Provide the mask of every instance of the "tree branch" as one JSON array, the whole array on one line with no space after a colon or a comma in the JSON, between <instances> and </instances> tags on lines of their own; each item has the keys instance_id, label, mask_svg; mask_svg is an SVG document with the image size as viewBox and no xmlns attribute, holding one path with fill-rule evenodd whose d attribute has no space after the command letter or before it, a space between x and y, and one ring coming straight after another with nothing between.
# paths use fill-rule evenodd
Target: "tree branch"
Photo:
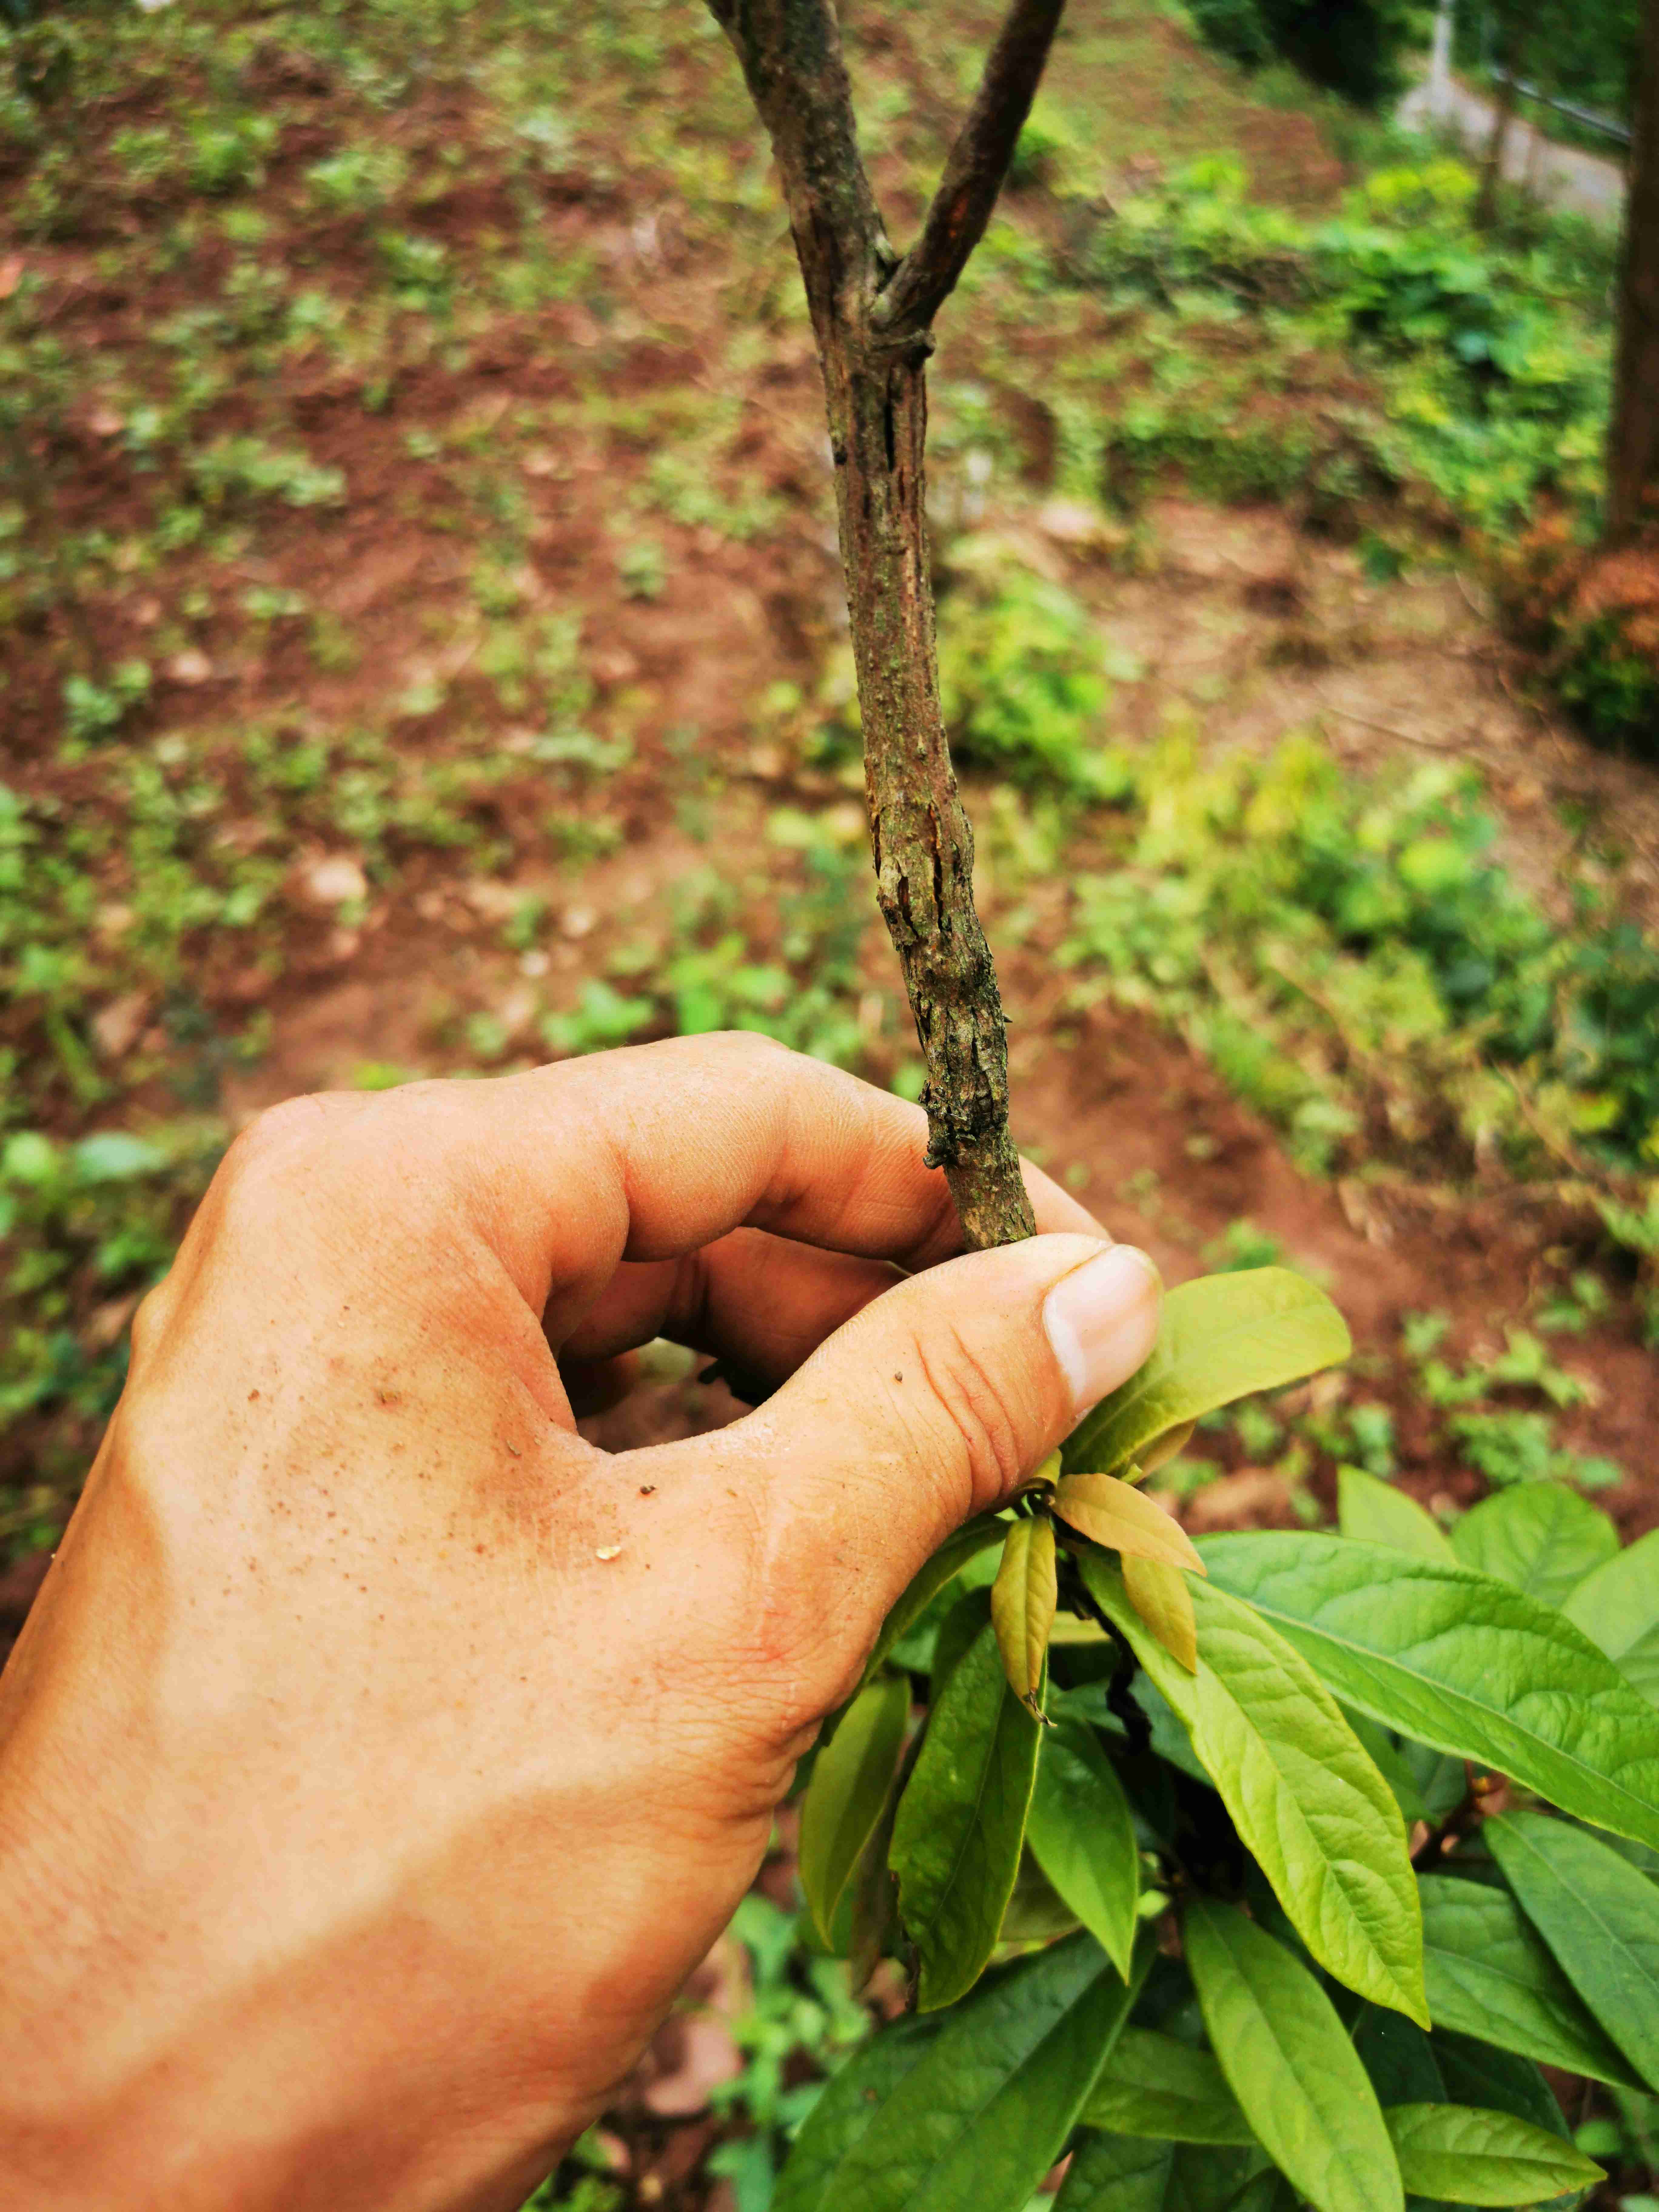
<instances>
[{"instance_id":1,"label":"tree branch","mask_svg":"<svg viewBox=\"0 0 1659 2212\"><path fill-rule=\"evenodd\" d=\"M973 837L952 769L939 702L934 612L925 516L927 315L948 290L983 228L1036 82L1062 0L1016 0L913 262L922 285L902 293L899 320L887 312L897 267L862 165L833 0L708 0L734 48L775 149L813 321L823 376L864 738L866 797L879 906L898 957L926 1066L930 1164L944 1169L970 1249L1032 1235L1035 1224L1009 1129L1005 1023L994 967L972 896Z\"/></svg>"},{"instance_id":2,"label":"tree branch","mask_svg":"<svg viewBox=\"0 0 1659 2212\"><path fill-rule=\"evenodd\" d=\"M836 321L863 320L867 306L857 295L878 285L896 263L863 167L836 9L831 0L708 0L712 13L737 52L750 92L773 143L808 300L821 351Z\"/></svg>"},{"instance_id":3,"label":"tree branch","mask_svg":"<svg viewBox=\"0 0 1659 2212\"><path fill-rule=\"evenodd\" d=\"M971 110L952 148L919 239L903 258L876 306L872 320L878 329L893 337L925 331L956 283L989 221L1038 86L1066 0L1014 0L988 58Z\"/></svg>"}]
</instances>

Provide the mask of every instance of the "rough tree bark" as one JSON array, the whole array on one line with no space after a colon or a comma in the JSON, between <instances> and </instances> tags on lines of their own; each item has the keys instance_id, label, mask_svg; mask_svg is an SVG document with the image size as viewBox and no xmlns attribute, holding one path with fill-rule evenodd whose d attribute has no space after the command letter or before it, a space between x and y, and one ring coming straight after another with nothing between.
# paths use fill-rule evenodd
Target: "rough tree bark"
<instances>
[{"instance_id":1,"label":"rough tree bark","mask_svg":"<svg viewBox=\"0 0 1659 2212\"><path fill-rule=\"evenodd\" d=\"M1628 541L1659 516L1659 0L1645 0L1635 86L1632 137L1619 307L1619 341L1608 457L1607 538L1614 545Z\"/></svg>"},{"instance_id":2,"label":"rough tree bark","mask_svg":"<svg viewBox=\"0 0 1659 2212\"><path fill-rule=\"evenodd\" d=\"M985 229L1039 81L1065 0L1013 0L915 245L902 258L890 246L861 161L834 0L708 0L736 52L777 158L823 370L863 730L867 799L878 901L902 967L926 1065L930 1163L943 1167L970 1247L981 1248L1031 1235L1035 1226L1009 1134L1005 1023L990 953L973 902L973 835L957 790L939 709L933 605L925 521L926 362L933 349L930 325Z\"/></svg>"}]
</instances>

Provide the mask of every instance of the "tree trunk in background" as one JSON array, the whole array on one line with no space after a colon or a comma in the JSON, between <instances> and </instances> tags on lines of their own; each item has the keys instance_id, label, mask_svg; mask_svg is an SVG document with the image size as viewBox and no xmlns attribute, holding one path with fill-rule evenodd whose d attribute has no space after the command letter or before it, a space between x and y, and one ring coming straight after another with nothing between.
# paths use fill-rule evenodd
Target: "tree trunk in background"
<instances>
[{"instance_id":1,"label":"tree trunk in background","mask_svg":"<svg viewBox=\"0 0 1659 2212\"><path fill-rule=\"evenodd\" d=\"M1530 13L1515 0L1500 11L1501 37L1499 64L1504 73L1498 84L1494 122L1474 212L1474 222L1482 229L1489 228L1495 219L1498 188L1502 181L1504 161L1519 100L1518 82L1530 27Z\"/></svg>"},{"instance_id":2,"label":"tree trunk in background","mask_svg":"<svg viewBox=\"0 0 1659 2212\"><path fill-rule=\"evenodd\" d=\"M1615 544L1634 538L1644 521L1659 520L1659 0L1645 0L1636 77L1626 228L1619 299L1619 337L1608 459L1607 539Z\"/></svg>"}]
</instances>

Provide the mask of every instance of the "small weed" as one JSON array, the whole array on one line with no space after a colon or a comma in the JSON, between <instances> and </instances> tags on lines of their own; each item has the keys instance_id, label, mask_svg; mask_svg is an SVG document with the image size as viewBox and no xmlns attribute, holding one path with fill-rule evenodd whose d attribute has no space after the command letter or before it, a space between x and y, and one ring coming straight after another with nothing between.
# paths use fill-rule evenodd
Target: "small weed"
<instances>
[{"instance_id":1,"label":"small weed","mask_svg":"<svg viewBox=\"0 0 1659 2212\"><path fill-rule=\"evenodd\" d=\"M1607 1315L1611 1297L1601 1278L1589 1270L1575 1271L1568 1285L1547 1292L1534 1314L1535 1327L1547 1334L1580 1334Z\"/></svg>"},{"instance_id":2,"label":"small weed","mask_svg":"<svg viewBox=\"0 0 1659 2212\"><path fill-rule=\"evenodd\" d=\"M276 143L276 124L269 117L247 115L223 123L204 121L188 126L187 176L193 191L215 196L254 186L264 179L264 158Z\"/></svg>"},{"instance_id":3,"label":"small weed","mask_svg":"<svg viewBox=\"0 0 1659 2212\"><path fill-rule=\"evenodd\" d=\"M342 505L345 496L345 478L337 468L315 466L302 452L273 447L252 436L227 436L216 441L189 462L189 475L206 503L216 507L240 501L276 500L296 508Z\"/></svg>"},{"instance_id":4,"label":"small weed","mask_svg":"<svg viewBox=\"0 0 1659 2212\"><path fill-rule=\"evenodd\" d=\"M1245 1218L1231 1222L1219 1237L1205 1249L1203 1255L1209 1267L1218 1272L1240 1271L1283 1264L1285 1254L1279 1240Z\"/></svg>"},{"instance_id":5,"label":"small weed","mask_svg":"<svg viewBox=\"0 0 1659 2212\"><path fill-rule=\"evenodd\" d=\"M62 690L65 733L70 739L82 744L113 737L148 696L151 687L151 672L144 661L131 659L118 664L102 684L75 674L66 678Z\"/></svg>"},{"instance_id":6,"label":"small weed","mask_svg":"<svg viewBox=\"0 0 1659 2212\"><path fill-rule=\"evenodd\" d=\"M1460 1131L1469 1147L1496 1130L1518 1165L1536 1156L1540 1125L1625 1170L1645 1169L1659 1140L1659 953L1626 924L1602 925L1589 912L1577 929L1560 930L1490 856L1494 829L1471 776L1437 764L1401 780L1350 781L1311 738L1291 738L1261 767L1239 757L1202 764L1191 735L1176 727L1134 773L1140 830L1127 866L1079 880L1073 933L1061 957L1109 977L1117 995L1179 1023L1238 1092L1284 1127L1310 1166L1333 1165L1361 1127L1408 1151ZM1530 1119L1516 1102L1516 1085L1529 1092Z\"/></svg>"},{"instance_id":7,"label":"small weed","mask_svg":"<svg viewBox=\"0 0 1659 2212\"><path fill-rule=\"evenodd\" d=\"M1125 774L1119 759L1103 750L1103 720L1111 695L1097 630L1079 602L1060 586L1017 571L989 587L972 583L947 593L940 612L941 700L956 757L1031 783L1048 783L1090 798L1117 799L1124 793Z\"/></svg>"},{"instance_id":8,"label":"small weed","mask_svg":"<svg viewBox=\"0 0 1659 2212\"><path fill-rule=\"evenodd\" d=\"M550 1050L562 1055L572 1056L626 1043L638 1036L657 1017L655 1000L643 996L624 997L602 979L593 978L584 984L578 1006L573 1013L548 1015L542 1023L542 1034Z\"/></svg>"},{"instance_id":9,"label":"small weed","mask_svg":"<svg viewBox=\"0 0 1659 2212\"><path fill-rule=\"evenodd\" d=\"M1447 1424L1448 1432L1464 1461L1495 1488L1539 1480L1556 1480L1589 1489L1609 1487L1623 1480L1623 1470L1607 1458L1576 1455L1556 1445L1551 1418L1540 1413L1506 1410L1455 1413Z\"/></svg>"},{"instance_id":10,"label":"small weed","mask_svg":"<svg viewBox=\"0 0 1659 2212\"><path fill-rule=\"evenodd\" d=\"M356 144L309 167L305 173L306 184L320 205L330 212L369 214L383 209L398 197L406 179L407 160L397 149Z\"/></svg>"},{"instance_id":11,"label":"small weed","mask_svg":"<svg viewBox=\"0 0 1659 2212\"><path fill-rule=\"evenodd\" d=\"M270 586L252 586L242 594L242 610L256 623L267 625L299 619L309 612L309 601L303 592L288 587Z\"/></svg>"},{"instance_id":12,"label":"small weed","mask_svg":"<svg viewBox=\"0 0 1659 2212\"><path fill-rule=\"evenodd\" d=\"M385 231L375 240L380 261L400 306L438 317L448 313L453 280L447 251L441 242L404 232Z\"/></svg>"},{"instance_id":13,"label":"small weed","mask_svg":"<svg viewBox=\"0 0 1659 2212\"><path fill-rule=\"evenodd\" d=\"M200 1194L226 1139L213 1124L189 1122L157 1129L145 1137L112 1130L65 1145L33 1128L15 1129L0 1143L0 1242L7 1246L9 1264L0 1285L0 1315L14 1324L0 1333L0 1422L60 1412L94 1429L107 1418L125 1370L125 1319L131 1304L169 1265L185 1207ZM87 1334L76 1325L88 1304L105 1318Z\"/></svg>"},{"instance_id":14,"label":"small weed","mask_svg":"<svg viewBox=\"0 0 1659 2212\"><path fill-rule=\"evenodd\" d=\"M626 546L618 553L617 563L619 580L628 598L652 602L660 598L666 586L667 572L666 557L659 543L652 539L640 539Z\"/></svg>"}]
</instances>

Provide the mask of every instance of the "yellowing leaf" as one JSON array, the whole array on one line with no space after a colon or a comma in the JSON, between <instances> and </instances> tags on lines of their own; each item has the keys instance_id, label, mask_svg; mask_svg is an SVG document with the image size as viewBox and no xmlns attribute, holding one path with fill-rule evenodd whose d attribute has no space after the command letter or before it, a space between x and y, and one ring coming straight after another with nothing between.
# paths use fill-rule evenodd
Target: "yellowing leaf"
<instances>
[{"instance_id":1,"label":"yellowing leaf","mask_svg":"<svg viewBox=\"0 0 1659 2212\"><path fill-rule=\"evenodd\" d=\"M1196 1423L1190 1420L1168 1431L1139 1454L1138 1462L1142 1476L1154 1473L1177 1456L1187 1446L1194 1432Z\"/></svg>"},{"instance_id":2,"label":"yellowing leaf","mask_svg":"<svg viewBox=\"0 0 1659 2212\"><path fill-rule=\"evenodd\" d=\"M1125 1555L1122 1560L1122 1575L1126 1593L1139 1618L1165 1650L1190 1674L1197 1671L1196 1625L1193 1599L1182 1572L1160 1561Z\"/></svg>"},{"instance_id":3,"label":"yellowing leaf","mask_svg":"<svg viewBox=\"0 0 1659 2212\"><path fill-rule=\"evenodd\" d=\"M1054 1492L1054 1510L1066 1522L1092 1540L1130 1556L1162 1561L1169 1565L1205 1572L1200 1557L1182 1528L1162 1505L1113 1475L1079 1473L1064 1477Z\"/></svg>"},{"instance_id":4,"label":"yellowing leaf","mask_svg":"<svg viewBox=\"0 0 1659 2212\"><path fill-rule=\"evenodd\" d=\"M1057 1577L1054 1525L1045 1514L1017 1520L1010 1525L991 1598L992 1617L1006 1677L1016 1695L1035 1711L1038 1705L1049 1637L1057 1607Z\"/></svg>"},{"instance_id":5,"label":"yellowing leaf","mask_svg":"<svg viewBox=\"0 0 1659 2212\"><path fill-rule=\"evenodd\" d=\"M1057 1448L1019 1486L1016 1495L1022 1496L1035 1492L1049 1490L1059 1480L1061 1471L1061 1455Z\"/></svg>"}]
</instances>

